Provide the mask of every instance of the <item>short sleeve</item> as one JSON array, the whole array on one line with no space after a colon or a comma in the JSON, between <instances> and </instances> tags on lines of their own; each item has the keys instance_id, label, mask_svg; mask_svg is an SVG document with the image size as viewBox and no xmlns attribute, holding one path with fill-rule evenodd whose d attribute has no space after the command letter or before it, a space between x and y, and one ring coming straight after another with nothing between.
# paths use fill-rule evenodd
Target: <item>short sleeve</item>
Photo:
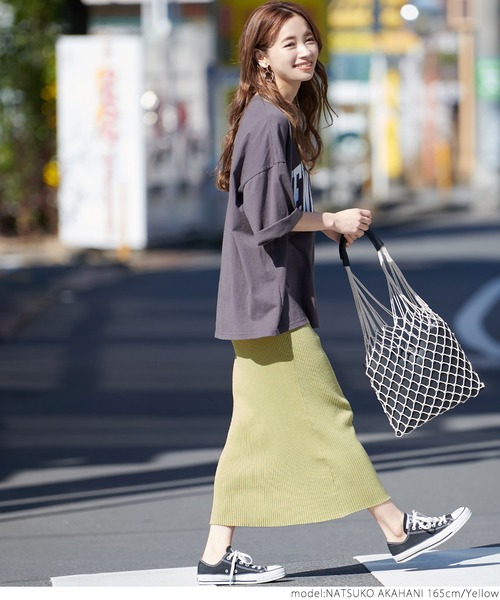
<instances>
[{"instance_id":1,"label":"short sleeve","mask_svg":"<svg viewBox=\"0 0 500 600\"><path fill-rule=\"evenodd\" d=\"M245 183L242 190L243 202L241 207L245 215L254 236L257 245L262 246L290 232L301 218L302 212L296 208L293 198L289 169L286 163L280 162L253 177Z\"/></svg>"}]
</instances>

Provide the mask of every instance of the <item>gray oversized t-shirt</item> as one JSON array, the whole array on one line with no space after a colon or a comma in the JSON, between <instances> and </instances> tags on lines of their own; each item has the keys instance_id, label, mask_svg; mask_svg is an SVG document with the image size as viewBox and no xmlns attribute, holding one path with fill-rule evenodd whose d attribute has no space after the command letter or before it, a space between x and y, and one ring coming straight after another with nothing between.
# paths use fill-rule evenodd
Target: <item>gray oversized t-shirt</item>
<instances>
[{"instance_id":1,"label":"gray oversized t-shirt","mask_svg":"<svg viewBox=\"0 0 500 600\"><path fill-rule=\"evenodd\" d=\"M314 327L318 327L314 285L314 232L291 232L304 211L313 210L309 175L292 140L290 124L282 111L256 95L246 108L235 140L230 177L230 186L222 249L215 336L221 339L251 339L277 335L308 323Z\"/></svg>"}]
</instances>

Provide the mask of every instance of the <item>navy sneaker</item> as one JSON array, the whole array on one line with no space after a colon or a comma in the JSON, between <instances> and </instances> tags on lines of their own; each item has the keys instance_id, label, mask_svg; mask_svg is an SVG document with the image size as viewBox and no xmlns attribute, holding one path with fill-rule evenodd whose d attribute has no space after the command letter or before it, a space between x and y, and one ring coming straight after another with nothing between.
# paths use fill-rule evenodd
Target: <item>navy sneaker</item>
<instances>
[{"instance_id":1,"label":"navy sneaker","mask_svg":"<svg viewBox=\"0 0 500 600\"><path fill-rule=\"evenodd\" d=\"M198 565L197 578L199 585L229 585L236 584L240 585L245 584L249 585L270 582L283 578L286 574L284 568L278 565L266 566L260 566L252 564L252 558L248 555L228 547L224 556L217 564L213 565L200 561Z\"/></svg>"},{"instance_id":2,"label":"navy sneaker","mask_svg":"<svg viewBox=\"0 0 500 600\"><path fill-rule=\"evenodd\" d=\"M403 527L407 537L403 542L397 543L388 542L388 547L395 561L399 563L408 561L416 557L426 551L436 547L445 541L449 539L463 527L470 517L471 513L470 509L466 507L462 507L449 514L438 517L427 517L415 511L410 514L405 514Z\"/></svg>"}]
</instances>

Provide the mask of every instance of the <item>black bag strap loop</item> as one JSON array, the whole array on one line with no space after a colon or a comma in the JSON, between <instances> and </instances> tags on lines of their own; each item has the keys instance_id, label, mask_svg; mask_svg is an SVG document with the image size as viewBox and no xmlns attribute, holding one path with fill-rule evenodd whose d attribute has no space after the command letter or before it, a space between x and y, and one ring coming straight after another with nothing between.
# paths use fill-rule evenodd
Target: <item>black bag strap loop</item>
<instances>
[{"instance_id":1,"label":"black bag strap loop","mask_svg":"<svg viewBox=\"0 0 500 600\"><path fill-rule=\"evenodd\" d=\"M346 240L343 234L339 242L339 254L342 261L344 267L349 267L350 264L346 248ZM365 232L365 234L370 240L374 247L377 252L385 245L374 230L370 229Z\"/></svg>"}]
</instances>

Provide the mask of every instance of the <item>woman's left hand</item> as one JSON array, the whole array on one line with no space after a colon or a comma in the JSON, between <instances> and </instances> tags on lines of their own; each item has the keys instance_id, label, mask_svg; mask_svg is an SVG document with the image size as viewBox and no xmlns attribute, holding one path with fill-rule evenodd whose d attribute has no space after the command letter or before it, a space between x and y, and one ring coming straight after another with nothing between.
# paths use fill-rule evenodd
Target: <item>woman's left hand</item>
<instances>
[{"instance_id":1,"label":"woman's left hand","mask_svg":"<svg viewBox=\"0 0 500 600\"><path fill-rule=\"evenodd\" d=\"M329 238L334 241L338 243L340 242L341 234L340 234L337 232L332 231L328 230L323 230L323 233Z\"/></svg>"},{"instance_id":2,"label":"woman's left hand","mask_svg":"<svg viewBox=\"0 0 500 600\"><path fill-rule=\"evenodd\" d=\"M327 230L323 230L323 233L329 238L334 241L338 243L340 243L340 241L342 234L335 232ZM358 237L349 235L348 234L344 234L344 238L346 239L346 248L350 246Z\"/></svg>"}]
</instances>

